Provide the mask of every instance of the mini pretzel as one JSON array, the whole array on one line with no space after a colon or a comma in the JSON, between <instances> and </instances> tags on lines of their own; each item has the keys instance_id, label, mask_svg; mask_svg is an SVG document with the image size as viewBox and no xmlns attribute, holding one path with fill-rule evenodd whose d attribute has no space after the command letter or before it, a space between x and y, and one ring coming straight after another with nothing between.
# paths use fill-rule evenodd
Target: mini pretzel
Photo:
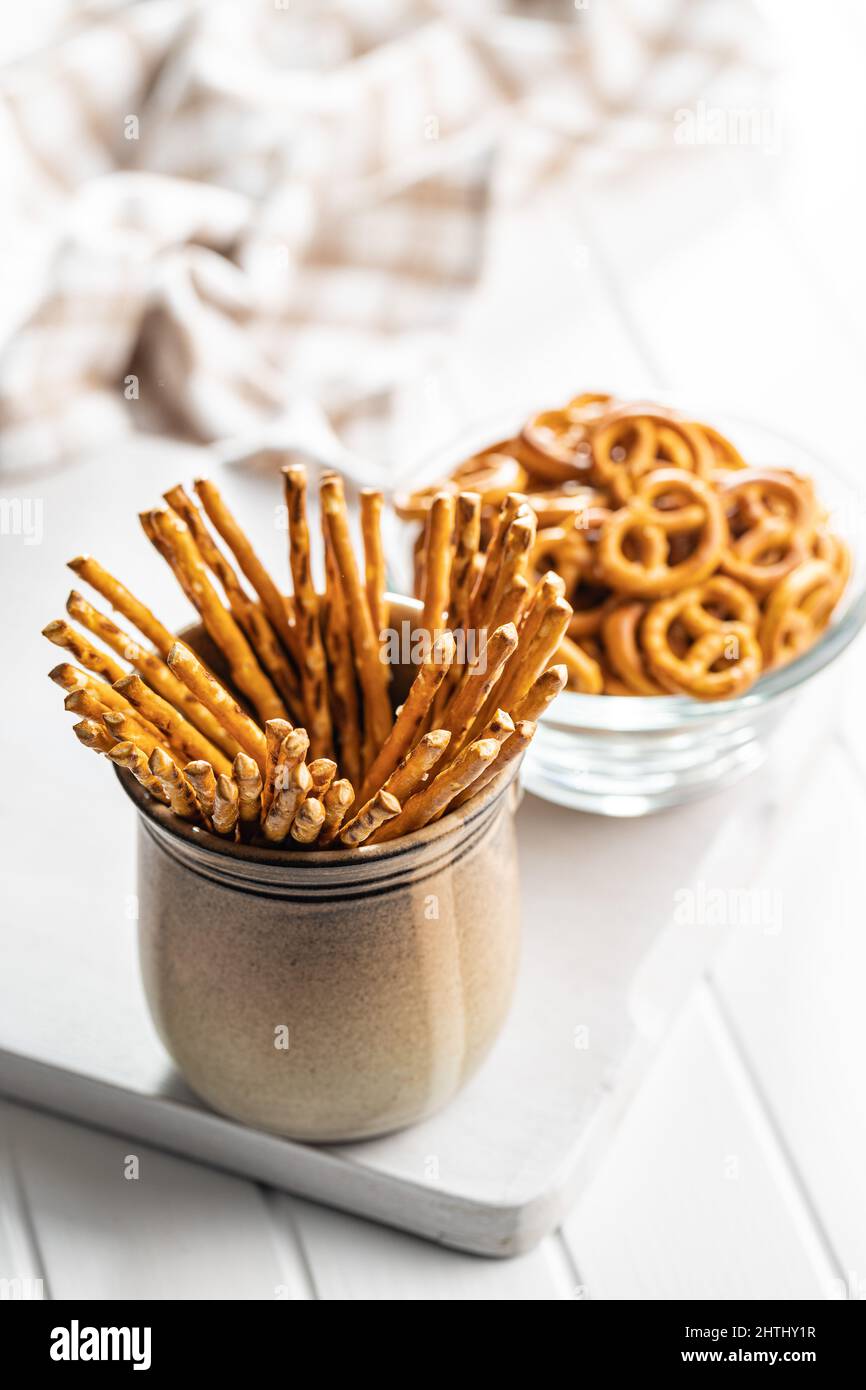
<instances>
[{"instance_id":1,"label":"mini pretzel","mask_svg":"<svg viewBox=\"0 0 866 1390\"><path fill-rule=\"evenodd\" d=\"M606 654L609 664L630 693L646 696L656 696L664 694L664 689L648 674L638 637L638 631L648 605L638 599L630 602L620 603L605 617L601 630Z\"/></svg>"},{"instance_id":2,"label":"mini pretzel","mask_svg":"<svg viewBox=\"0 0 866 1390\"><path fill-rule=\"evenodd\" d=\"M587 425L578 412L568 406L563 409L546 410L532 417L525 425L520 436L521 456L534 475L556 482L587 478L592 459L587 437Z\"/></svg>"},{"instance_id":3,"label":"mini pretzel","mask_svg":"<svg viewBox=\"0 0 866 1390\"><path fill-rule=\"evenodd\" d=\"M612 514L604 524L598 546L598 567L606 582L619 592L640 597L655 597L667 595L708 578L717 566L728 537L728 528L720 500L707 482L683 470L663 468L641 476L634 495L628 504ZM684 559L671 563L671 538L695 532L694 550ZM669 499L686 499L684 504L673 506L657 505ZM637 556L631 559L626 550L630 542L637 546Z\"/></svg>"},{"instance_id":4,"label":"mini pretzel","mask_svg":"<svg viewBox=\"0 0 866 1390\"><path fill-rule=\"evenodd\" d=\"M758 593L766 593L808 557L814 537L817 509L811 488L793 474L781 471L745 469L720 486L721 497L727 513L732 539L721 559L720 568Z\"/></svg>"},{"instance_id":5,"label":"mini pretzel","mask_svg":"<svg viewBox=\"0 0 866 1390\"><path fill-rule=\"evenodd\" d=\"M831 564L814 558L801 565L782 580L768 597L758 634L766 666L785 665L813 644L819 628L823 623L828 604L831 609L839 595L839 576Z\"/></svg>"},{"instance_id":6,"label":"mini pretzel","mask_svg":"<svg viewBox=\"0 0 866 1390\"><path fill-rule=\"evenodd\" d=\"M696 585L652 604L644 617L641 631L642 645L650 671L662 685L673 693L689 694L700 699L726 698L742 693L760 674L762 663L761 649L752 627L743 622L717 618L707 606L713 602L713 594L707 592L707 586ZM681 655L672 643L671 627L676 623L693 639Z\"/></svg>"},{"instance_id":7,"label":"mini pretzel","mask_svg":"<svg viewBox=\"0 0 866 1390\"><path fill-rule=\"evenodd\" d=\"M458 467L447 482L395 497L394 504L395 511L404 520L424 520L435 496L443 490L478 493L484 507L498 507L509 492L524 493L528 483L527 473L517 458L508 452L500 452L511 445L498 446L472 457Z\"/></svg>"},{"instance_id":8,"label":"mini pretzel","mask_svg":"<svg viewBox=\"0 0 866 1390\"><path fill-rule=\"evenodd\" d=\"M589 433L592 456L591 479L599 485L610 489L618 503L625 504L634 494L643 475L669 463L701 479L709 479L716 464L716 457L710 442L700 430L673 412L658 407L626 405L610 411Z\"/></svg>"}]
</instances>

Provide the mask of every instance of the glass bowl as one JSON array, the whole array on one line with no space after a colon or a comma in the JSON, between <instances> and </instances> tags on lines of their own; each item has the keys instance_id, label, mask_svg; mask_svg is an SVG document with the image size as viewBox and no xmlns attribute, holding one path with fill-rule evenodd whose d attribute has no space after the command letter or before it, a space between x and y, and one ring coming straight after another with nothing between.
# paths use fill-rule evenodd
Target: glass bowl
<instances>
[{"instance_id":1,"label":"glass bowl","mask_svg":"<svg viewBox=\"0 0 866 1390\"><path fill-rule=\"evenodd\" d=\"M752 467L790 468L813 477L819 500L829 511L829 526L848 542L853 559L851 579L826 631L814 646L786 666L766 674L742 697L707 703L683 696L635 697L603 696L563 692L543 717L523 764L524 787L546 800L575 809L618 817L636 817L694 800L739 780L762 764L770 737L805 683L831 663L847 647L866 622L866 549L862 541L864 494L856 478L812 448L764 426L707 407L692 414L726 433ZM448 475L459 462L491 442L516 432L526 415L513 413L477 424L425 462L412 481L416 487ZM692 404L653 392L645 397L691 412Z\"/></svg>"}]
</instances>

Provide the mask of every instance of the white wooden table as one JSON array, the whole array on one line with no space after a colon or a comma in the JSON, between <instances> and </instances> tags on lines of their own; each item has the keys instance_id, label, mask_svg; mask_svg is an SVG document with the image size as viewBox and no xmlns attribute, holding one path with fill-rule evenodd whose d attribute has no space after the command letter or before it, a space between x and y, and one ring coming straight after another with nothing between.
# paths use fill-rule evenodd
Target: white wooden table
<instances>
[{"instance_id":1,"label":"white wooden table","mask_svg":"<svg viewBox=\"0 0 866 1390\"><path fill-rule=\"evenodd\" d=\"M136 1144L146 1183L113 1183L130 1143L11 1103L0 1102L0 1266L40 1277L45 1297L375 1299L764 1298L866 1296L866 1125L864 977L866 973L866 729L862 715L866 643L848 653L831 735L804 759L790 737L792 775L786 813L762 849L760 885L780 906L778 928L734 927L712 970L696 987L608 1150L607 1160L562 1230L525 1257L497 1262L461 1255ZM856 200L866 121L860 96L866 24L854 0L815 11L799 1L781 7L788 64L779 154L737 147L674 147L654 161L604 178L576 180L571 195L514 212L495 243L486 291L458 339L449 369L406 404L409 417L447 396L455 412L481 415L516 397L554 402L577 389L659 386L755 416L855 458L864 458L863 382L866 378L866 206ZM58 737L56 702L28 691L50 658L35 621L53 616L65 592L62 574L51 574L9 617L25 660L2 676L4 738L22 717L21 689L48 739ZM82 885L52 881L50 858L29 851L28 820L6 796L2 814L9 873L29 873L49 912ZM81 786L108 808L117 800L103 769L86 767ZM5 536L0 549L4 575L17 575L23 558ZM70 538L69 548L97 548L97 535ZM723 802L725 814L737 815L736 789ZM50 517L53 481L39 485Z\"/></svg>"}]
</instances>

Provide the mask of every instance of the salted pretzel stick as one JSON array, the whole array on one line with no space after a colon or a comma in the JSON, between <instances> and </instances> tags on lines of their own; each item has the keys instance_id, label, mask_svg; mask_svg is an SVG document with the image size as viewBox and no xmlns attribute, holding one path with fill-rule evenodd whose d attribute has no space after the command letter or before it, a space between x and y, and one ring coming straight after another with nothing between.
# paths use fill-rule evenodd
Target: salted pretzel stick
<instances>
[{"instance_id":1,"label":"salted pretzel stick","mask_svg":"<svg viewBox=\"0 0 866 1390\"><path fill-rule=\"evenodd\" d=\"M171 810L180 817L187 820L195 820L199 818L198 805L191 786L182 771L163 749L155 747L150 754L148 764L151 775L155 777L168 795Z\"/></svg>"},{"instance_id":2,"label":"salted pretzel stick","mask_svg":"<svg viewBox=\"0 0 866 1390\"><path fill-rule=\"evenodd\" d=\"M387 690L387 668L379 658L379 645L357 569L349 526L342 480L330 474L321 482L321 499L323 518L333 550L342 590L345 599L357 674L363 697L363 713L365 733L369 733L372 744L378 747L385 741L391 728L392 719Z\"/></svg>"},{"instance_id":3,"label":"salted pretzel stick","mask_svg":"<svg viewBox=\"0 0 866 1390\"><path fill-rule=\"evenodd\" d=\"M313 795L308 795L299 808L291 827L290 834L295 841L301 844L312 844L318 836L325 819L325 811L322 801Z\"/></svg>"},{"instance_id":4,"label":"salted pretzel stick","mask_svg":"<svg viewBox=\"0 0 866 1390\"><path fill-rule=\"evenodd\" d=\"M516 579L526 577L531 549L535 541L537 524L534 516L531 512L525 515L520 513L509 526L504 539L500 563L489 598L487 617L491 625L495 625L495 615L503 600L504 595L511 587Z\"/></svg>"},{"instance_id":5,"label":"salted pretzel stick","mask_svg":"<svg viewBox=\"0 0 866 1390\"><path fill-rule=\"evenodd\" d=\"M187 763L183 768L183 772L192 789L198 807L206 821L210 823L213 816L216 793L216 778L211 764L205 760L194 760Z\"/></svg>"},{"instance_id":6,"label":"salted pretzel stick","mask_svg":"<svg viewBox=\"0 0 866 1390\"><path fill-rule=\"evenodd\" d=\"M221 774L217 779L213 813L213 828L217 834L233 838L239 817L239 789L231 777Z\"/></svg>"},{"instance_id":7,"label":"salted pretzel stick","mask_svg":"<svg viewBox=\"0 0 866 1390\"><path fill-rule=\"evenodd\" d=\"M122 697L118 696L118 704L108 705L88 688L80 687L69 692L64 701L64 708L69 712L102 722L104 714L108 712L121 712L134 722L139 724L144 731L159 739L160 731L135 711L131 705L119 703Z\"/></svg>"},{"instance_id":8,"label":"salted pretzel stick","mask_svg":"<svg viewBox=\"0 0 866 1390\"><path fill-rule=\"evenodd\" d=\"M566 584L555 571L547 571L537 582L525 610L519 636L523 642L529 641L536 631L543 615L557 599L565 597Z\"/></svg>"},{"instance_id":9,"label":"salted pretzel stick","mask_svg":"<svg viewBox=\"0 0 866 1390\"><path fill-rule=\"evenodd\" d=\"M448 810L457 809L496 778L517 758L522 756L535 734L536 724L533 720L515 720L514 731L501 746L498 757L482 773L473 784L460 793L449 805Z\"/></svg>"},{"instance_id":10,"label":"salted pretzel stick","mask_svg":"<svg viewBox=\"0 0 866 1390\"><path fill-rule=\"evenodd\" d=\"M308 763L312 781L311 795L316 798L322 799L334 780L338 770L337 765L333 760L326 758L319 758Z\"/></svg>"},{"instance_id":11,"label":"salted pretzel stick","mask_svg":"<svg viewBox=\"0 0 866 1390\"><path fill-rule=\"evenodd\" d=\"M162 734L169 745L187 760L204 760L211 764L216 774L231 772L231 763L218 748L201 735L174 707L149 688L137 674L129 674L116 683L115 689L129 701L136 711Z\"/></svg>"},{"instance_id":12,"label":"salted pretzel stick","mask_svg":"<svg viewBox=\"0 0 866 1390\"><path fill-rule=\"evenodd\" d=\"M174 640L173 635L148 608L108 571L103 568L91 555L77 556L68 562L68 567L107 600L113 609L125 617L153 645L164 659Z\"/></svg>"},{"instance_id":13,"label":"salted pretzel stick","mask_svg":"<svg viewBox=\"0 0 866 1390\"><path fill-rule=\"evenodd\" d=\"M431 769L442 756L450 741L450 735L447 730L437 729L424 735L406 754L385 783L383 790L387 791L403 805L420 788Z\"/></svg>"},{"instance_id":14,"label":"salted pretzel stick","mask_svg":"<svg viewBox=\"0 0 866 1390\"><path fill-rule=\"evenodd\" d=\"M150 774L147 758L141 748L128 741L117 743L108 751L108 758L119 766L131 772L139 783L157 800L166 805L170 805L170 798L160 782Z\"/></svg>"},{"instance_id":15,"label":"salted pretzel stick","mask_svg":"<svg viewBox=\"0 0 866 1390\"><path fill-rule=\"evenodd\" d=\"M354 788L347 779L339 779L333 783L323 798L325 817L318 841L319 847L324 847L332 843L338 834L346 815L355 799Z\"/></svg>"},{"instance_id":16,"label":"salted pretzel stick","mask_svg":"<svg viewBox=\"0 0 866 1390\"><path fill-rule=\"evenodd\" d=\"M42 635L56 645L65 648L86 668L111 683L125 675L126 671L112 657L95 647L67 623L61 620L53 620L42 629Z\"/></svg>"},{"instance_id":17,"label":"salted pretzel stick","mask_svg":"<svg viewBox=\"0 0 866 1390\"><path fill-rule=\"evenodd\" d=\"M536 721L565 686L567 679L567 669L562 663L548 668L536 679L513 709L512 716L516 724L522 721Z\"/></svg>"},{"instance_id":18,"label":"salted pretzel stick","mask_svg":"<svg viewBox=\"0 0 866 1390\"><path fill-rule=\"evenodd\" d=\"M226 751L224 734L208 710L198 701L194 699L183 683L174 676L162 659L144 647L93 606L79 592L72 590L67 601L67 612L86 629L106 642L117 654L130 663L150 686L166 701L173 706L209 740ZM111 684L121 679L128 673L118 667Z\"/></svg>"},{"instance_id":19,"label":"salted pretzel stick","mask_svg":"<svg viewBox=\"0 0 866 1390\"><path fill-rule=\"evenodd\" d=\"M447 629L437 637L413 682L407 697L387 737L366 773L358 795L359 803L364 804L376 789L385 783L400 761L413 745L430 709L434 697L454 659L456 646L453 634Z\"/></svg>"},{"instance_id":20,"label":"salted pretzel stick","mask_svg":"<svg viewBox=\"0 0 866 1390\"><path fill-rule=\"evenodd\" d=\"M453 493L441 492L434 497L428 512L425 553L424 575L423 614L421 625L431 634L431 641L442 628L445 621L450 590L451 548L455 511L455 499Z\"/></svg>"},{"instance_id":21,"label":"salted pretzel stick","mask_svg":"<svg viewBox=\"0 0 866 1390\"><path fill-rule=\"evenodd\" d=\"M434 820L461 791L472 785L499 753L499 745L495 739L481 739L467 746L455 761L413 797L399 815L376 833L373 843L387 842L418 829Z\"/></svg>"},{"instance_id":22,"label":"salted pretzel stick","mask_svg":"<svg viewBox=\"0 0 866 1390\"><path fill-rule=\"evenodd\" d=\"M455 506L455 546L451 569L448 610L449 622L452 629L467 625L469 621L469 603L474 576L473 565L478 552L480 538L481 498L477 493L462 492L457 495Z\"/></svg>"},{"instance_id":23,"label":"salted pretzel stick","mask_svg":"<svg viewBox=\"0 0 866 1390\"><path fill-rule=\"evenodd\" d=\"M336 561L326 528L324 532L326 575L326 598L322 620L323 637L330 667L330 698L334 727L339 739L340 762L353 785L357 785L361 776L361 739L356 679L345 602Z\"/></svg>"},{"instance_id":24,"label":"salted pretzel stick","mask_svg":"<svg viewBox=\"0 0 866 1390\"><path fill-rule=\"evenodd\" d=\"M515 493L508 493L501 503L496 526L487 547L483 565L478 574L471 600L471 624L479 630L488 624L490 600L497 577L506 535L511 524L525 504L522 495Z\"/></svg>"},{"instance_id":25,"label":"salted pretzel stick","mask_svg":"<svg viewBox=\"0 0 866 1390\"><path fill-rule=\"evenodd\" d=\"M248 840L257 832L261 816L263 783L258 767L254 760L241 751L235 758L233 766L233 775L239 793L238 812L239 829L242 839Z\"/></svg>"},{"instance_id":26,"label":"salted pretzel stick","mask_svg":"<svg viewBox=\"0 0 866 1390\"><path fill-rule=\"evenodd\" d=\"M493 738L501 747L514 732L515 725L510 715L502 709L497 709L484 731L483 738Z\"/></svg>"},{"instance_id":27,"label":"salted pretzel stick","mask_svg":"<svg viewBox=\"0 0 866 1390\"><path fill-rule=\"evenodd\" d=\"M181 767L184 760L182 756L175 753L165 742L163 735L158 732L154 734L144 728L134 713L128 714L122 711L106 711L102 717L102 722L116 741L121 742L128 741L134 743L148 756L157 747Z\"/></svg>"},{"instance_id":28,"label":"salted pretzel stick","mask_svg":"<svg viewBox=\"0 0 866 1390\"><path fill-rule=\"evenodd\" d=\"M272 802L275 790L276 774L281 748L287 735L292 732L294 726L286 720L277 719L267 721L265 725L266 754L262 794L262 803L261 810L262 816L266 815Z\"/></svg>"},{"instance_id":29,"label":"salted pretzel stick","mask_svg":"<svg viewBox=\"0 0 866 1390\"><path fill-rule=\"evenodd\" d=\"M215 717L234 742L236 751L244 751L254 758L262 772L265 767L266 744L263 732L245 713L233 698L206 669L188 647L176 642L170 650L167 659L170 670Z\"/></svg>"},{"instance_id":30,"label":"salted pretzel stick","mask_svg":"<svg viewBox=\"0 0 866 1390\"><path fill-rule=\"evenodd\" d=\"M210 637L225 655L234 684L246 696L262 720L274 717L285 717L286 710L275 688L260 666L243 632L217 594L188 526L172 509L166 508L148 513L154 529L174 558L173 567L188 595L197 610Z\"/></svg>"},{"instance_id":31,"label":"salted pretzel stick","mask_svg":"<svg viewBox=\"0 0 866 1390\"><path fill-rule=\"evenodd\" d=\"M235 557L242 571L258 595L266 614L287 651L294 656L299 665L302 658L299 641L300 635L290 622L284 599L266 568L259 558L252 544L226 505L216 484L209 479L199 478L194 483L195 490L210 520Z\"/></svg>"},{"instance_id":32,"label":"salted pretzel stick","mask_svg":"<svg viewBox=\"0 0 866 1390\"><path fill-rule=\"evenodd\" d=\"M382 825L398 816L401 810L401 803L390 793L381 789L363 806L355 817L345 825L340 834L340 839L343 844L352 847L362 844Z\"/></svg>"},{"instance_id":33,"label":"salted pretzel stick","mask_svg":"<svg viewBox=\"0 0 866 1390\"><path fill-rule=\"evenodd\" d=\"M387 625L387 614L384 600L386 571L381 531L381 518L383 506L383 493L373 489L363 489L360 494L360 511L365 563L365 586L368 605L377 640Z\"/></svg>"},{"instance_id":34,"label":"salted pretzel stick","mask_svg":"<svg viewBox=\"0 0 866 1390\"><path fill-rule=\"evenodd\" d=\"M296 675L265 613L243 588L234 569L215 543L198 507L179 483L162 495L168 503L187 525L204 562L219 580L228 601L232 614L246 635L261 664L288 708L293 711L300 707L300 687Z\"/></svg>"},{"instance_id":35,"label":"salted pretzel stick","mask_svg":"<svg viewBox=\"0 0 866 1390\"><path fill-rule=\"evenodd\" d=\"M510 623L495 630L468 668L462 684L443 716L443 725L451 734L451 742L444 760L450 764L459 753L468 735L479 716L483 724L489 721L482 714L488 698L495 701L494 707L506 704L496 689L494 693L506 664L519 643L515 625Z\"/></svg>"},{"instance_id":36,"label":"salted pretzel stick","mask_svg":"<svg viewBox=\"0 0 866 1390\"><path fill-rule=\"evenodd\" d=\"M83 745L99 753L108 753L116 741L110 731L93 719L86 718L73 725L73 732Z\"/></svg>"},{"instance_id":37,"label":"salted pretzel stick","mask_svg":"<svg viewBox=\"0 0 866 1390\"><path fill-rule=\"evenodd\" d=\"M265 837L269 842L277 844L284 840L300 808L311 788L312 780L306 762L300 761L288 768L285 786L277 787L272 804L265 818L262 829Z\"/></svg>"},{"instance_id":38,"label":"salted pretzel stick","mask_svg":"<svg viewBox=\"0 0 866 1390\"><path fill-rule=\"evenodd\" d=\"M327 667L319 620L319 601L312 578L306 499L306 470L300 466L284 467L283 474L288 523L290 564L294 590L295 621L301 644L300 670L304 712L304 722L310 737L310 746L314 757L329 756L333 749L333 734L327 689Z\"/></svg>"},{"instance_id":39,"label":"salted pretzel stick","mask_svg":"<svg viewBox=\"0 0 866 1390\"><path fill-rule=\"evenodd\" d=\"M529 595L529 582L522 574L516 574L499 596L491 624L494 629L508 622L513 622L518 630Z\"/></svg>"},{"instance_id":40,"label":"salted pretzel stick","mask_svg":"<svg viewBox=\"0 0 866 1390\"><path fill-rule=\"evenodd\" d=\"M509 708L518 705L558 651L573 611L570 604L564 598L557 598L541 616L537 629L521 639L519 657L513 669L507 672L503 689L497 694L498 703Z\"/></svg>"}]
</instances>

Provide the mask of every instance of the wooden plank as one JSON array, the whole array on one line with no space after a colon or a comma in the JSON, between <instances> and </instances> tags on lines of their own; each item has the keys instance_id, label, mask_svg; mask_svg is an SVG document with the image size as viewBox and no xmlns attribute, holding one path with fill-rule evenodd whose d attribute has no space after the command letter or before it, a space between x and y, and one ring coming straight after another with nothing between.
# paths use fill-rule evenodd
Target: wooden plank
<instances>
[{"instance_id":1,"label":"wooden plank","mask_svg":"<svg viewBox=\"0 0 866 1390\"><path fill-rule=\"evenodd\" d=\"M605 1164L564 1226L566 1241L594 1299L774 1299L826 1297L835 1273L802 1205L796 1181L779 1152L706 988L701 988L678 1020L612 1143Z\"/></svg>"}]
</instances>

